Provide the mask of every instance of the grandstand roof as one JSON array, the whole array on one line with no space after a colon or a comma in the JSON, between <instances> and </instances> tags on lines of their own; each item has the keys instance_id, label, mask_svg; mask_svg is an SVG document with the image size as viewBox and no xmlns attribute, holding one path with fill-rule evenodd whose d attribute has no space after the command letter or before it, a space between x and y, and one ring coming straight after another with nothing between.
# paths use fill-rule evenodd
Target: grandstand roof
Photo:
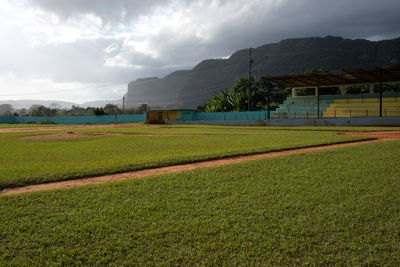
<instances>
[{"instance_id":1,"label":"grandstand roof","mask_svg":"<svg viewBox=\"0 0 400 267\"><path fill-rule=\"evenodd\" d=\"M368 68L350 69L344 69L339 73L324 72L277 76L265 76L262 78L289 87L316 87L345 85L354 84L381 83L379 82L393 82L400 81L400 65L392 65L392 66Z\"/></svg>"}]
</instances>

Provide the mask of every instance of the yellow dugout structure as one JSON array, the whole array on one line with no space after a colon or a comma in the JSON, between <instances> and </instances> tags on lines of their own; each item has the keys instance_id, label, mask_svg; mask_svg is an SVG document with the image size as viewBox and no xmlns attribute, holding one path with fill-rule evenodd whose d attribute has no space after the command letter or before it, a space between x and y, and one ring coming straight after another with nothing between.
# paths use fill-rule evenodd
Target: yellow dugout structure
<instances>
[{"instance_id":1,"label":"yellow dugout structure","mask_svg":"<svg viewBox=\"0 0 400 267\"><path fill-rule=\"evenodd\" d=\"M178 120L181 116L181 111L179 110L151 110L153 111L148 111L148 123L151 124L165 124L167 121L172 120Z\"/></svg>"}]
</instances>

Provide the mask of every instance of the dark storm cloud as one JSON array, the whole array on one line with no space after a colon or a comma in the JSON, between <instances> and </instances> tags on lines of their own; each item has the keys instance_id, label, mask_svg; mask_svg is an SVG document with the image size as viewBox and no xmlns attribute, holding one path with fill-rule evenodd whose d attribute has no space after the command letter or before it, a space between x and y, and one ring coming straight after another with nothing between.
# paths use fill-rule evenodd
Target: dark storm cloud
<instances>
[{"instance_id":1,"label":"dark storm cloud","mask_svg":"<svg viewBox=\"0 0 400 267\"><path fill-rule=\"evenodd\" d=\"M371 0L342 0L330 1L306 0L304 1L282 1L278 4L272 5L270 9L263 5L266 1L243 2L243 6L252 5L250 10L233 19L215 18L210 14L209 21L199 20L199 27L203 23L214 23L212 29L213 33L208 40L201 40L194 36L178 39L166 31L150 38L163 56L163 65L173 64L192 65L203 59L227 56L236 51L250 46L254 47L288 38L331 35L354 39L361 38L376 40L400 37L400 17L397 13L400 9L400 0L385 0L381 1ZM227 3L220 2L219 7L224 9ZM157 68L157 65L151 67ZM230 16L229 12L226 17Z\"/></svg>"},{"instance_id":2,"label":"dark storm cloud","mask_svg":"<svg viewBox=\"0 0 400 267\"><path fill-rule=\"evenodd\" d=\"M151 14L155 9L172 8L187 12L186 16L194 16L193 23L197 23L198 28L206 24L213 24L209 29L212 33L207 40L201 40L197 36L186 33L178 39L175 32L164 31L148 37L154 49L160 52L161 57L156 60L133 51L129 55L126 51L121 54L134 65L139 65L145 68L154 68L155 74L169 66L185 66L194 64L204 58L227 56L237 50L251 46L258 46L266 43L279 41L286 38L316 36L335 35L350 38L359 38L380 39L400 36L400 17L397 13L400 9L400 1L396 0L341 0L265 1L244 1L240 0L222 1L153 0L141 1L119 0L110 1L106 0L29 0L34 4L42 8L56 13L62 18L85 14L92 14L102 18L103 22L122 23ZM213 4L216 9L227 10L223 17L217 17L207 8L208 4ZM241 16L234 16L237 11ZM237 10L230 9L233 5ZM196 19L197 15L202 18Z\"/></svg>"},{"instance_id":3,"label":"dark storm cloud","mask_svg":"<svg viewBox=\"0 0 400 267\"><path fill-rule=\"evenodd\" d=\"M31 3L40 7L46 10L51 11L63 18L85 14L93 14L100 17L104 22L116 22L125 20L126 18L133 17L149 12L154 6L163 2L159 0L134 1L124 0L115 0L111 1L107 0L56 0L58 1L50 0L30 0Z\"/></svg>"},{"instance_id":4,"label":"dark storm cloud","mask_svg":"<svg viewBox=\"0 0 400 267\"><path fill-rule=\"evenodd\" d=\"M165 7L177 1L171 0L96 0L28 0L32 5L40 7L45 10L53 12L63 18L78 16L84 14L92 14L101 18L104 23L109 23L114 24L120 22L125 22L136 18L142 15L146 15L150 13L158 7ZM178 1L180 5L191 2L190 0Z\"/></svg>"},{"instance_id":5,"label":"dark storm cloud","mask_svg":"<svg viewBox=\"0 0 400 267\"><path fill-rule=\"evenodd\" d=\"M232 3L241 3L243 7L251 4L254 8L235 21L227 21L215 37L215 41L224 39L224 32L235 33L229 41L233 43L241 43L238 38L259 36L256 42L265 42L284 38L288 36L307 36L311 34L330 34L347 35L351 37L361 37L366 38L377 35L392 36L399 34L400 16L400 0L334 0L270 1L244 1L240 0L222 1L154 0L139 1L129 0L56 0L29 0L33 4L47 10L54 12L62 17L69 17L84 14L91 14L101 17L104 21L123 22L127 19L132 19L142 15L149 15L155 8L176 7L190 8L197 2L214 3L216 8L223 8ZM276 2L270 9L265 9L265 3ZM232 16L228 12L225 17ZM214 18L210 17L210 21L214 21Z\"/></svg>"},{"instance_id":6,"label":"dark storm cloud","mask_svg":"<svg viewBox=\"0 0 400 267\"><path fill-rule=\"evenodd\" d=\"M226 9L227 13L221 18L215 18L212 13L201 15L205 18L195 21L200 25L210 23L214 24L214 34L205 42L194 43L196 37L192 36L182 39L180 43L168 41L176 37L167 35L172 33L165 32L153 37L155 44L163 44L160 49L168 52L186 50L187 45L192 47L193 59L198 60L200 56L195 52L204 50L204 57L212 56L213 57L224 56L238 49L250 46L256 46L271 42L275 42L285 38L315 36L336 35L351 38L390 38L400 35L400 17L398 13L400 9L400 0L341 0L265 1L244 1L240 0L222 1L153 0L141 1L119 0L110 1L106 0L30 0L34 4L47 10L51 10L62 17L67 17L84 14L91 14L99 16L104 22L123 22L129 19L134 19L142 15L146 16L157 8L161 9L169 7L187 9L187 16L197 16L195 8L198 3L204 2L204 6L213 3L215 8ZM239 17L234 17L233 11L227 7L236 3L239 9L247 6L251 7ZM208 10L197 10L200 13ZM188 55L177 52L185 57ZM233 16L234 20L228 18Z\"/></svg>"},{"instance_id":7,"label":"dark storm cloud","mask_svg":"<svg viewBox=\"0 0 400 267\"><path fill-rule=\"evenodd\" d=\"M90 21L86 24L95 28L88 39L79 35L73 41L45 42L33 46L29 44L31 32L26 32L24 25L15 28L0 21L0 35L2 42L0 73L10 71L32 77L46 77L58 82L100 82L123 83L145 76L163 76L174 70L192 67L203 59L225 57L240 49L255 47L289 38L333 35L348 38L362 38L377 40L400 37L400 0L212 0L146 0L23 0L28 4L27 9L32 8L44 11L44 16L51 13L59 17L61 21L55 28L63 24L74 27L78 24L77 31L84 29L79 23L87 19L88 14L101 18L101 23ZM53 28L51 20L45 20L48 27ZM18 51L12 54L8 52L11 48ZM35 27L32 34L41 27ZM76 19L71 24L70 18Z\"/></svg>"},{"instance_id":8,"label":"dark storm cloud","mask_svg":"<svg viewBox=\"0 0 400 267\"><path fill-rule=\"evenodd\" d=\"M219 26L218 30L210 44L218 49L222 44L232 52L240 48L245 48L249 46L257 46L271 42L277 42L283 39L301 37L334 35L349 38L381 39L399 37L400 35L400 1L396 0L385 0L381 1L371 0L355 0L351 1L345 0L326 1L316 0L307 0L303 1L284 1L279 5L270 10L255 9L232 24L230 20Z\"/></svg>"}]
</instances>

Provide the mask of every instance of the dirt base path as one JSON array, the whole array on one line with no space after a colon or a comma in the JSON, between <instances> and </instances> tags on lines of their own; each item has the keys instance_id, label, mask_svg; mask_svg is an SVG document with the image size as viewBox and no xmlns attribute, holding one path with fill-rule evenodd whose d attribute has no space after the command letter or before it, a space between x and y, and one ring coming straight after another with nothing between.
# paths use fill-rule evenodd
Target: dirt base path
<instances>
[{"instance_id":1,"label":"dirt base path","mask_svg":"<svg viewBox=\"0 0 400 267\"><path fill-rule=\"evenodd\" d=\"M355 142L336 144L326 145L304 148L290 149L282 151L243 156L238 156L226 158L193 163L156 168L128 172L116 174L93 177L64 181L54 182L42 184L6 189L0 192L0 195L12 195L22 193L63 188L92 184L96 184L127 179L138 178L155 175L164 174L209 167L224 165L259 159L269 158L281 156L329 149L352 146L363 144L380 142L390 140L400 139L400 131L394 131L390 132L345 132L340 134L343 134L353 136L364 136L378 138L374 140L357 141Z\"/></svg>"}]
</instances>

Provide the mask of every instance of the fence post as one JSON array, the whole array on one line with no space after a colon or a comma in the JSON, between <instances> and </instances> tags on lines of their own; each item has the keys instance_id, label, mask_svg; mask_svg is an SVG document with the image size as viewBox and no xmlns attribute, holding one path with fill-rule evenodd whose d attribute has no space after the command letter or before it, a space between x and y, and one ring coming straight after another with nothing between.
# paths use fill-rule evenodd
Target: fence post
<instances>
[{"instance_id":1,"label":"fence post","mask_svg":"<svg viewBox=\"0 0 400 267\"><path fill-rule=\"evenodd\" d=\"M350 118L351 116L351 108L350 110Z\"/></svg>"}]
</instances>

